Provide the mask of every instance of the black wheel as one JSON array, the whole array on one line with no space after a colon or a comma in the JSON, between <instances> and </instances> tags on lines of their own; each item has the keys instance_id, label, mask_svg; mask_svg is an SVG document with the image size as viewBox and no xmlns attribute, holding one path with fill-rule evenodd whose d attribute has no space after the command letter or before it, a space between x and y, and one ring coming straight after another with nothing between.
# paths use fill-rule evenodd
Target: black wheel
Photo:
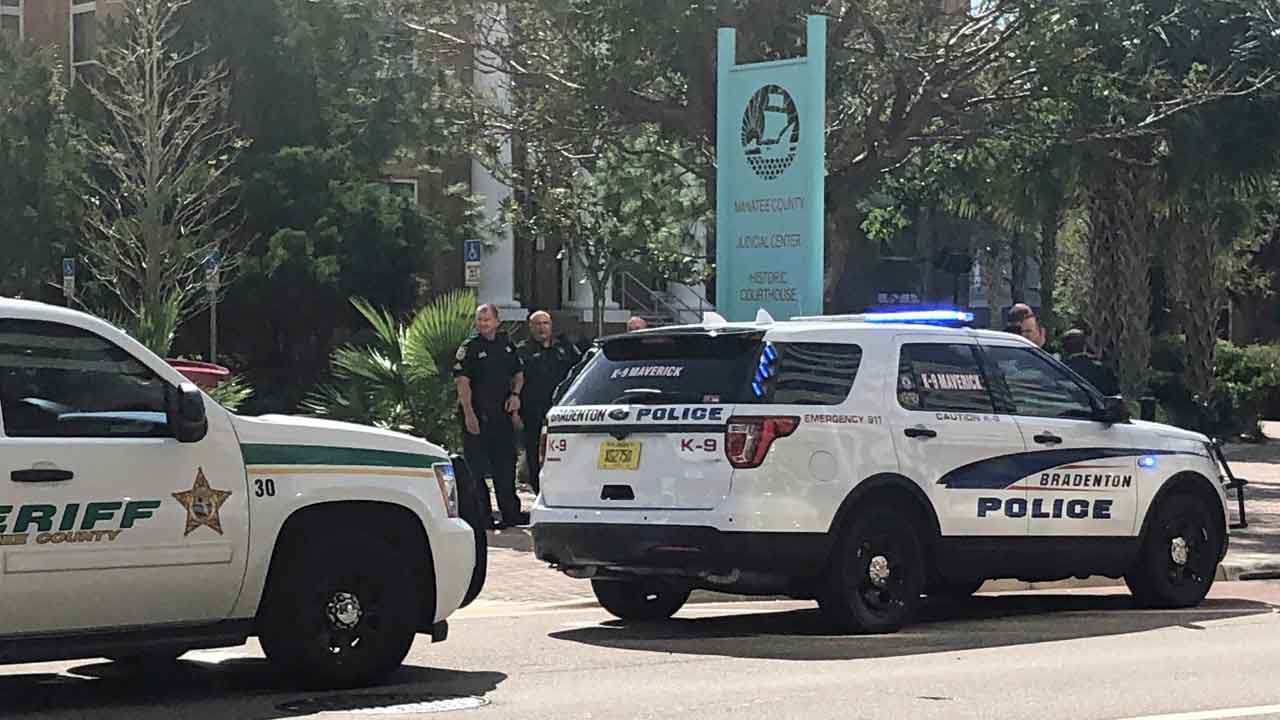
<instances>
[{"instance_id":1,"label":"black wheel","mask_svg":"<svg viewBox=\"0 0 1280 720\"><path fill-rule=\"evenodd\" d=\"M628 621L653 621L669 619L684 605L690 594L690 589L656 582L636 581L592 580L592 586L595 596L603 608L620 619Z\"/></svg>"},{"instance_id":2,"label":"black wheel","mask_svg":"<svg viewBox=\"0 0 1280 720\"><path fill-rule=\"evenodd\" d=\"M835 549L824 586L819 594L819 605L824 614L840 631L856 633L894 633L910 620L919 605L926 578L925 560L920 538L912 517L893 507L875 507L861 512L848 523Z\"/></svg>"},{"instance_id":3,"label":"black wheel","mask_svg":"<svg viewBox=\"0 0 1280 720\"><path fill-rule=\"evenodd\" d=\"M412 563L402 557L393 545L370 535L354 533L293 544L275 566L259 617L259 636L267 658L307 686L330 688L354 687L369 684L397 668L406 656L415 637L423 605Z\"/></svg>"},{"instance_id":4,"label":"black wheel","mask_svg":"<svg viewBox=\"0 0 1280 720\"><path fill-rule=\"evenodd\" d=\"M926 588L925 593L928 597L957 600L967 598L973 595L981 588L986 580L977 580L954 582L938 582Z\"/></svg>"},{"instance_id":5,"label":"black wheel","mask_svg":"<svg viewBox=\"0 0 1280 720\"><path fill-rule=\"evenodd\" d=\"M1195 495L1177 494L1161 500L1150 523L1135 566L1125 577L1126 583L1139 605L1162 608L1177 608L1195 606L1204 599L1213 583L1224 538L1210 507Z\"/></svg>"}]
</instances>

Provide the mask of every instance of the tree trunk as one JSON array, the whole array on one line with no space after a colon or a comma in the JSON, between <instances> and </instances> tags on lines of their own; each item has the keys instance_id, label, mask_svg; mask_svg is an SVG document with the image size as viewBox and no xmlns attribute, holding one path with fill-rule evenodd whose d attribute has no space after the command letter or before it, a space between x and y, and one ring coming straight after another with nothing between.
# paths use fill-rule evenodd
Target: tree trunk
<instances>
[{"instance_id":1,"label":"tree trunk","mask_svg":"<svg viewBox=\"0 0 1280 720\"><path fill-rule=\"evenodd\" d=\"M1004 314L1005 296L1004 268L1009 256L1008 244L1003 237L994 234L978 240L982 244L974 253L980 265L981 280L986 291L990 315L988 327L992 329L1003 329L1006 323Z\"/></svg>"},{"instance_id":2,"label":"tree trunk","mask_svg":"<svg viewBox=\"0 0 1280 720\"><path fill-rule=\"evenodd\" d=\"M1217 322L1225 297L1225 276L1221 271L1216 239L1219 228L1216 220L1198 220L1177 216L1172 223L1167 272L1177 315L1186 335L1183 382L1199 402L1207 402L1214 388L1214 370L1217 336Z\"/></svg>"},{"instance_id":3,"label":"tree trunk","mask_svg":"<svg viewBox=\"0 0 1280 720\"><path fill-rule=\"evenodd\" d=\"M842 234L834 212L827 211L824 218L824 229L825 233L824 244L823 313L834 313L835 297L838 286L844 273L848 256L849 240Z\"/></svg>"},{"instance_id":4,"label":"tree trunk","mask_svg":"<svg viewBox=\"0 0 1280 720\"><path fill-rule=\"evenodd\" d=\"M1014 232L1010 239L1010 295L1011 303L1027 303L1026 278L1027 254L1027 239L1021 232Z\"/></svg>"},{"instance_id":5,"label":"tree trunk","mask_svg":"<svg viewBox=\"0 0 1280 720\"><path fill-rule=\"evenodd\" d=\"M1056 291L1058 256L1057 236L1062 216L1062 202L1056 201L1043 210L1040 221L1039 267L1040 287L1040 308L1037 314L1043 326L1047 328L1056 329Z\"/></svg>"},{"instance_id":6,"label":"tree trunk","mask_svg":"<svg viewBox=\"0 0 1280 720\"><path fill-rule=\"evenodd\" d=\"M589 279L592 286L593 294L593 317L595 326L596 336L598 338L604 336L604 310L606 303L607 276L602 278L593 272Z\"/></svg>"},{"instance_id":7,"label":"tree trunk","mask_svg":"<svg viewBox=\"0 0 1280 720\"><path fill-rule=\"evenodd\" d=\"M1117 371L1122 392L1129 398L1139 398L1146 389L1151 346L1148 324L1151 304L1150 277L1152 254L1150 245L1152 216L1149 183L1146 173L1131 167L1113 165L1091 189L1089 200L1090 225L1087 244L1089 264L1094 273L1087 300L1088 314L1094 324L1092 336L1095 351Z\"/></svg>"}]
</instances>

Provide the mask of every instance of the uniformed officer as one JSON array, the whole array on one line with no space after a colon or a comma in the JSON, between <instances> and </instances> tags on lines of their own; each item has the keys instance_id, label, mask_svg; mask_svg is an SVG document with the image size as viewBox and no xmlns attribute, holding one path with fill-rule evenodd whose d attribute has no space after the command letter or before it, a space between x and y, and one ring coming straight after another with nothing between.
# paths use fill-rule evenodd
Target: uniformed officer
<instances>
[{"instance_id":1,"label":"uniformed officer","mask_svg":"<svg viewBox=\"0 0 1280 720\"><path fill-rule=\"evenodd\" d=\"M518 349L524 370L525 383L521 397L520 415L523 422L522 432L529 482L535 492L539 492L539 445L541 428L546 415L553 405L552 396L557 386L567 375L579 358L577 349L565 342L554 339L552 318L546 311L535 311L528 319L529 339L520 343Z\"/></svg>"},{"instance_id":2,"label":"uniformed officer","mask_svg":"<svg viewBox=\"0 0 1280 720\"><path fill-rule=\"evenodd\" d=\"M519 353L506 335L498 332L499 316L496 306L485 303L477 308L475 316L476 333L459 347L453 371L458 394L460 413L464 426L464 455L475 477L491 479L501 516L498 528L519 525L523 520L515 487L515 445L514 416L519 411L524 379ZM486 489L486 504L490 500Z\"/></svg>"}]
</instances>

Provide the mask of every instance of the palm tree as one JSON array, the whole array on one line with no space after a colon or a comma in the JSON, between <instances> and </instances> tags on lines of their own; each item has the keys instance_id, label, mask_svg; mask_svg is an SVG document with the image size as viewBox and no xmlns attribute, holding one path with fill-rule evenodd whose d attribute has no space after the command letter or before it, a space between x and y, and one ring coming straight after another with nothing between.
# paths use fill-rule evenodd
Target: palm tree
<instances>
[{"instance_id":1,"label":"palm tree","mask_svg":"<svg viewBox=\"0 0 1280 720\"><path fill-rule=\"evenodd\" d=\"M456 397L449 369L458 348L472 332L476 299L471 291L457 289L439 297L415 313L406 324L359 297L350 301L370 326L374 338L366 345L346 345L334 351L331 362L332 382L320 386L303 402L302 412L333 419L377 426L421 436L450 449L462 447L455 413Z\"/></svg>"}]
</instances>

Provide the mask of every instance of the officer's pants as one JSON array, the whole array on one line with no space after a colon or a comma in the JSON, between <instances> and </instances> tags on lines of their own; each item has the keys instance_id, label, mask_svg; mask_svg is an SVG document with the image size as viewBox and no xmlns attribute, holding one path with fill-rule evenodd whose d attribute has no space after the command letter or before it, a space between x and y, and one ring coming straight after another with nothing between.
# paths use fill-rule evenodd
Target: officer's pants
<instances>
[{"instance_id":1,"label":"officer's pants","mask_svg":"<svg viewBox=\"0 0 1280 720\"><path fill-rule=\"evenodd\" d=\"M466 432L464 423L464 453L473 475L478 480L487 476L492 478L494 489L503 523L509 525L519 524L520 518L520 506L515 487L515 434L511 417L500 411L494 412L476 412L480 425L480 435L472 435ZM490 515L492 515L492 503L486 490L484 494Z\"/></svg>"},{"instance_id":2,"label":"officer's pants","mask_svg":"<svg viewBox=\"0 0 1280 720\"><path fill-rule=\"evenodd\" d=\"M541 466L539 459L539 449L541 437L541 417L536 423L525 419L525 425L522 431L523 441L525 452L529 484L535 493L540 491L539 477Z\"/></svg>"}]
</instances>

